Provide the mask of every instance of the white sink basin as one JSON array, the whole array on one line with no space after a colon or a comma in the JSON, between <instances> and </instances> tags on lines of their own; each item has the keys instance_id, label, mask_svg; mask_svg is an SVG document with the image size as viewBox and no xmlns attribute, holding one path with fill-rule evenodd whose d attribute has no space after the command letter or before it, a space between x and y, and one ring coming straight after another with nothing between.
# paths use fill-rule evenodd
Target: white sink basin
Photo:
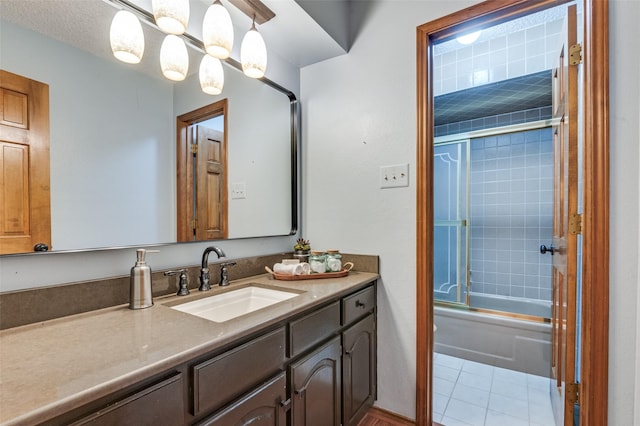
<instances>
[{"instance_id":1,"label":"white sink basin","mask_svg":"<svg viewBox=\"0 0 640 426\"><path fill-rule=\"evenodd\" d=\"M210 320L216 322L224 322L236 317L244 315L274 304L297 296L301 293L251 286L242 288L171 307L173 309Z\"/></svg>"}]
</instances>

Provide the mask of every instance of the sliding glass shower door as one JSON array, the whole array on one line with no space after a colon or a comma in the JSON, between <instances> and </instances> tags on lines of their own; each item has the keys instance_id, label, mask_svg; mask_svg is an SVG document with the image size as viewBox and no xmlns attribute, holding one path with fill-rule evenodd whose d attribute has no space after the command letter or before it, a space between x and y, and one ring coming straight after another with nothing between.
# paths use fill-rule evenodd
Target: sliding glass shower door
<instances>
[{"instance_id":1,"label":"sliding glass shower door","mask_svg":"<svg viewBox=\"0 0 640 426\"><path fill-rule=\"evenodd\" d=\"M469 171L469 140L438 144L434 148L434 300L468 305L469 281L469 230L467 217L469 209L468 187Z\"/></svg>"}]
</instances>

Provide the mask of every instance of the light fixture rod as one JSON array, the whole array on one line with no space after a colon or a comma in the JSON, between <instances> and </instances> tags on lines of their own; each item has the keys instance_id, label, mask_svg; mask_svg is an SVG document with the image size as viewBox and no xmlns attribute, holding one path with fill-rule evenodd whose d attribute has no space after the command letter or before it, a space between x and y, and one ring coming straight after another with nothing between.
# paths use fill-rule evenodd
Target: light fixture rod
<instances>
[{"instance_id":1,"label":"light fixture rod","mask_svg":"<svg viewBox=\"0 0 640 426\"><path fill-rule=\"evenodd\" d=\"M258 0L227 0L250 18L253 18L257 24L261 25L275 17L275 13L265 5L262 1Z\"/></svg>"}]
</instances>

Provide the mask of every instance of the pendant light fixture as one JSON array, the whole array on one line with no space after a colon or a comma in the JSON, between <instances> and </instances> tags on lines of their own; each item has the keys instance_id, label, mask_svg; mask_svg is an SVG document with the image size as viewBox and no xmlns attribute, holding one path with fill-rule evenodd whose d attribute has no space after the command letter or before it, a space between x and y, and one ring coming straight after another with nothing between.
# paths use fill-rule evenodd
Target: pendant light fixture
<instances>
[{"instance_id":1,"label":"pendant light fixture","mask_svg":"<svg viewBox=\"0 0 640 426\"><path fill-rule=\"evenodd\" d=\"M181 81L185 79L188 71L189 61L187 49L183 39L175 35L169 34L165 38L162 44L160 52L160 62L163 75L168 79L174 81Z\"/></svg>"},{"instance_id":2,"label":"pendant light fixture","mask_svg":"<svg viewBox=\"0 0 640 426\"><path fill-rule=\"evenodd\" d=\"M244 74L252 78L260 78L264 76L266 70L267 60L267 55L266 46L262 37L255 27L255 16L252 25L249 31L245 35L241 45L241 62Z\"/></svg>"},{"instance_id":3,"label":"pendant light fixture","mask_svg":"<svg viewBox=\"0 0 640 426\"><path fill-rule=\"evenodd\" d=\"M182 35L186 30L190 11L189 0L152 0L152 7L153 13L156 23L161 30L168 34Z\"/></svg>"},{"instance_id":4,"label":"pendant light fixture","mask_svg":"<svg viewBox=\"0 0 640 426\"><path fill-rule=\"evenodd\" d=\"M203 92L212 95L217 95L222 92L224 84L224 74L221 61L217 58L215 58L207 54L205 54L202 59L199 70L199 74L200 84Z\"/></svg>"},{"instance_id":5,"label":"pendant light fixture","mask_svg":"<svg viewBox=\"0 0 640 426\"><path fill-rule=\"evenodd\" d=\"M220 0L215 0L215 2L208 8L203 21L203 42L207 53L215 58L224 59L230 56L234 40L233 25L228 11L222 4Z\"/></svg>"},{"instance_id":6,"label":"pendant light fixture","mask_svg":"<svg viewBox=\"0 0 640 426\"><path fill-rule=\"evenodd\" d=\"M145 44L143 31L139 20L132 12L124 10L119 10L115 15L112 21L110 29L110 43L113 54L119 60L126 63L136 64L141 61L144 51Z\"/></svg>"}]
</instances>

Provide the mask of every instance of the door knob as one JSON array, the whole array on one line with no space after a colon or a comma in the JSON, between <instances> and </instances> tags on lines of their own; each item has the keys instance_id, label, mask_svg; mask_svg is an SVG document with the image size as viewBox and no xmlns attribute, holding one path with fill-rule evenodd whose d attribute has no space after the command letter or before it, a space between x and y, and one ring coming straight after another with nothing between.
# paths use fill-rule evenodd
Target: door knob
<instances>
[{"instance_id":1,"label":"door knob","mask_svg":"<svg viewBox=\"0 0 640 426\"><path fill-rule=\"evenodd\" d=\"M36 245L35 243L34 250L36 252L45 252L49 250L48 245L44 243L37 243Z\"/></svg>"},{"instance_id":2,"label":"door knob","mask_svg":"<svg viewBox=\"0 0 640 426\"><path fill-rule=\"evenodd\" d=\"M540 253L542 254L546 254L548 251L553 256L556 249L551 245L548 247L544 246L546 245L541 245L540 248Z\"/></svg>"}]
</instances>

